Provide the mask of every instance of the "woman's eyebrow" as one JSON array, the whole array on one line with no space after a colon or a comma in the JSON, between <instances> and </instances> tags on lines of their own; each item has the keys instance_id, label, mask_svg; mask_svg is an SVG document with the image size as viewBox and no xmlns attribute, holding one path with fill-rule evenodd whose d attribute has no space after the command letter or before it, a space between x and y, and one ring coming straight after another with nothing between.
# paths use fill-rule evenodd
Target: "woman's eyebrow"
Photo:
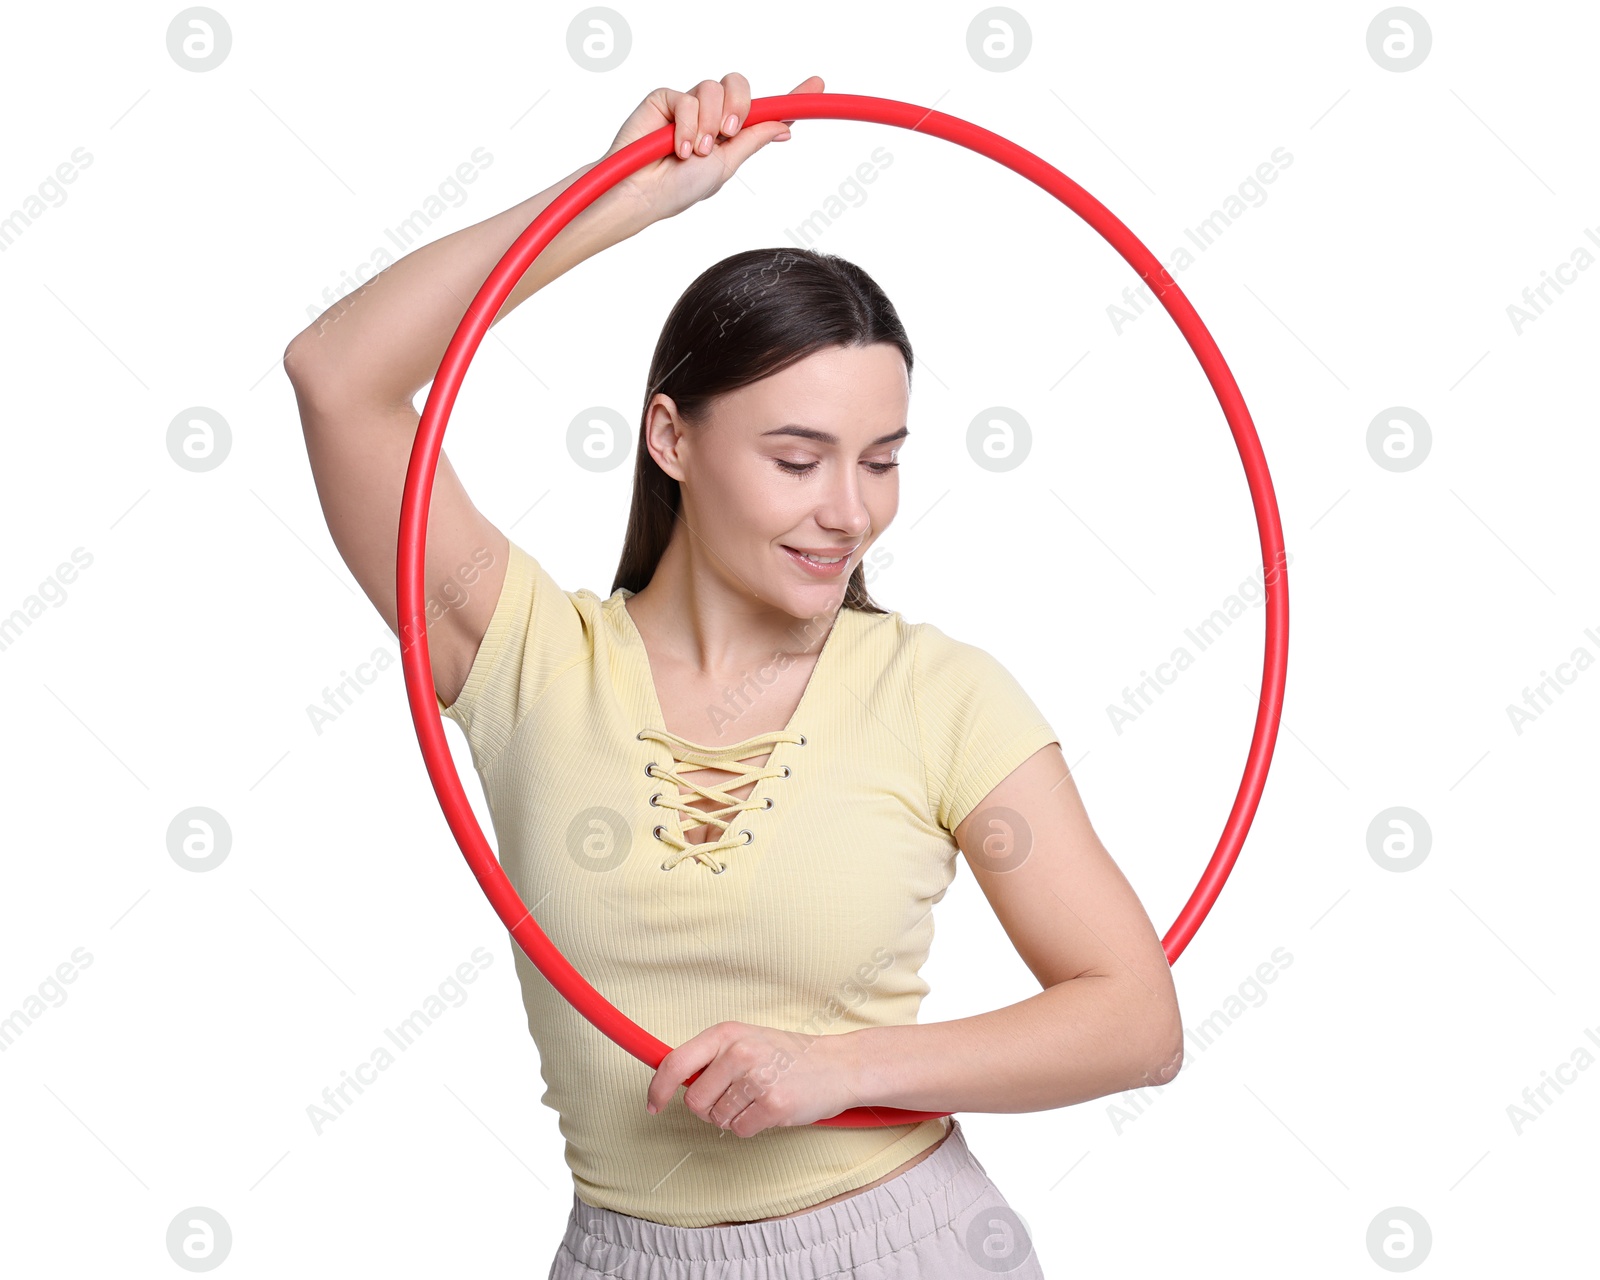
<instances>
[{"instance_id":1,"label":"woman's eyebrow","mask_svg":"<svg viewBox=\"0 0 1600 1280\"><path fill-rule=\"evenodd\" d=\"M837 445L840 439L832 433L796 424L786 424L780 427L762 433L762 437L777 435L790 435L813 440L829 445ZM869 448L907 437L909 433L908 427L903 425L899 430L869 442Z\"/></svg>"}]
</instances>

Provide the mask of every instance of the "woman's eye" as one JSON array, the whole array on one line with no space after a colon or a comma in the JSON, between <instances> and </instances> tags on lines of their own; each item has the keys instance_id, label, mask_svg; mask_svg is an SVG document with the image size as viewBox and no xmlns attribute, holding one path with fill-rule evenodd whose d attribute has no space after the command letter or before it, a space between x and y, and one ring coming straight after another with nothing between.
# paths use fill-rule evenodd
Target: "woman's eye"
<instances>
[{"instance_id":1,"label":"woman's eye","mask_svg":"<svg viewBox=\"0 0 1600 1280\"><path fill-rule=\"evenodd\" d=\"M808 474L821 464L815 462L804 464L798 464L779 459L774 459L775 464L786 473L798 476ZM883 475L899 466L898 462L870 462L865 464L874 474Z\"/></svg>"}]
</instances>

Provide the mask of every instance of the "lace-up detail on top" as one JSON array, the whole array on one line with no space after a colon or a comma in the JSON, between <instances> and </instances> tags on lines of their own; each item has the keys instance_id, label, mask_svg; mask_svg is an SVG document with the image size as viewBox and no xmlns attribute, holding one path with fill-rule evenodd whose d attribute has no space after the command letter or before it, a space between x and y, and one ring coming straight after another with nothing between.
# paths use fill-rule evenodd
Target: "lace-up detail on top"
<instances>
[{"instance_id":1,"label":"lace-up detail on top","mask_svg":"<svg viewBox=\"0 0 1600 1280\"><path fill-rule=\"evenodd\" d=\"M673 792L656 792L651 798L651 805L691 816L695 825L716 825L723 834L716 840L689 845L680 834L683 824L681 816L676 829L666 823L655 827L654 836L672 849L660 866L669 871L686 857L694 857L718 874L727 869L717 854L752 843L753 834L747 830L730 834L729 827L735 815L746 810L772 808L771 797L759 802L751 796L744 799L729 794L732 788L769 778L787 778L790 766L751 765L740 758L762 755L770 761L771 750L781 741L805 745L805 735L785 730L758 735L724 747L706 748L665 730L645 729L636 735L641 740L655 741L667 747L673 758L667 766L653 760L647 767L647 776L672 782ZM736 775L718 786L682 778L681 772L713 767ZM686 787L699 796L716 803L720 807L707 811L687 802L693 797L680 794L678 787Z\"/></svg>"}]
</instances>

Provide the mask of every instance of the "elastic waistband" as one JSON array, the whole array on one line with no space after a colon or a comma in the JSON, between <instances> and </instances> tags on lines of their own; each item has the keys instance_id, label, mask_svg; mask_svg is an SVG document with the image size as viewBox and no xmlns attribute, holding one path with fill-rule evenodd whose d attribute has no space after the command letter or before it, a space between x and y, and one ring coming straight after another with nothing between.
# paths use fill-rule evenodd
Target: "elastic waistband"
<instances>
[{"instance_id":1,"label":"elastic waistband","mask_svg":"<svg viewBox=\"0 0 1600 1280\"><path fill-rule=\"evenodd\" d=\"M793 1217L721 1227L688 1228L671 1226L588 1205L574 1195L574 1213L567 1232L567 1246L592 1266L622 1275L621 1263L630 1254L686 1260L737 1260L766 1258L815 1251L818 1275L829 1275L891 1254L950 1224L991 1186L987 1173L967 1146L959 1121L952 1115L950 1133L928 1157L904 1173L876 1187Z\"/></svg>"}]
</instances>

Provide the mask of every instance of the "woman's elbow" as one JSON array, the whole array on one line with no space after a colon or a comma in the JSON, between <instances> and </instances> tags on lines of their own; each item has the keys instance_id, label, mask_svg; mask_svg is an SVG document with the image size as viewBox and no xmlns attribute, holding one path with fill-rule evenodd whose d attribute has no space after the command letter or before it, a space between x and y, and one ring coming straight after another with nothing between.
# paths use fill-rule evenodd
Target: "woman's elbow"
<instances>
[{"instance_id":1,"label":"woman's elbow","mask_svg":"<svg viewBox=\"0 0 1600 1280\"><path fill-rule=\"evenodd\" d=\"M1132 1051L1127 1070L1135 1078L1131 1088L1155 1087L1167 1084L1177 1076L1182 1065L1184 1053L1184 1037L1180 1014L1174 998L1145 1001L1143 1014L1124 1041Z\"/></svg>"},{"instance_id":2,"label":"woman's elbow","mask_svg":"<svg viewBox=\"0 0 1600 1280\"><path fill-rule=\"evenodd\" d=\"M1181 1070L1184 1054L1184 1036L1180 1013L1174 1000L1156 1020L1152 1038L1156 1048L1155 1052L1146 1056L1145 1073L1147 1082L1158 1086L1171 1082Z\"/></svg>"},{"instance_id":3,"label":"woman's elbow","mask_svg":"<svg viewBox=\"0 0 1600 1280\"><path fill-rule=\"evenodd\" d=\"M1181 1043L1174 1049L1169 1051L1146 1069L1144 1083L1158 1087L1170 1083L1178 1074L1181 1068L1183 1059L1183 1047Z\"/></svg>"}]
</instances>

